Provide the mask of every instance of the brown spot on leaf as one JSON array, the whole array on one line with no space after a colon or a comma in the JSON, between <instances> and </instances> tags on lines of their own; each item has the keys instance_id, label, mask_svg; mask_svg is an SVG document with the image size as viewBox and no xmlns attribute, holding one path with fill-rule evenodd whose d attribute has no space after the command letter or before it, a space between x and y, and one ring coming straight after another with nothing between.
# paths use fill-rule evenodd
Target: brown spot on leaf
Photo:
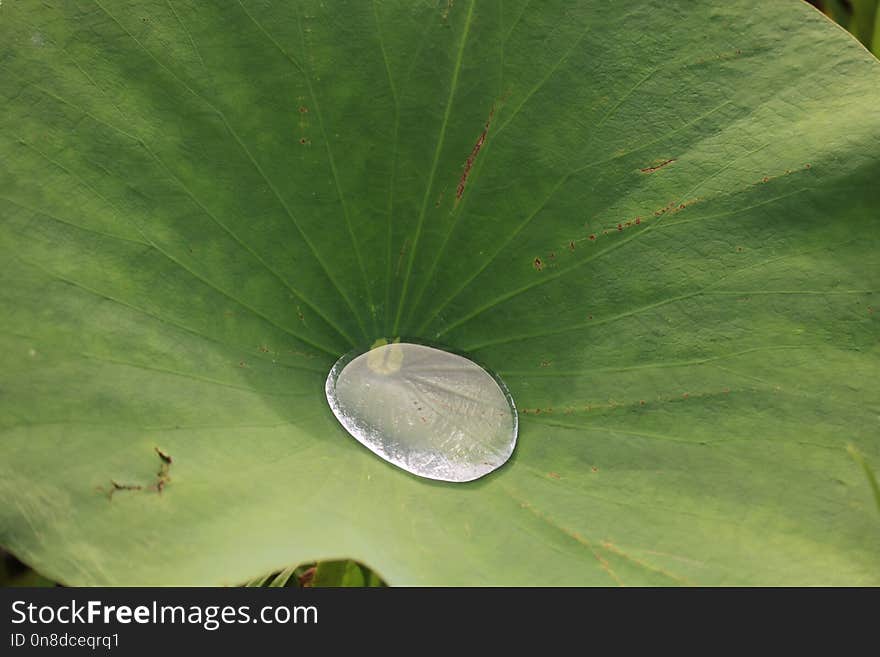
<instances>
[{"instance_id":1,"label":"brown spot on leaf","mask_svg":"<svg viewBox=\"0 0 880 657\"><path fill-rule=\"evenodd\" d=\"M538 271L542 271L544 266L544 264L540 257L536 257L533 262L533 264L534 268Z\"/></svg>"},{"instance_id":2,"label":"brown spot on leaf","mask_svg":"<svg viewBox=\"0 0 880 657\"><path fill-rule=\"evenodd\" d=\"M474 163L482 147L486 140L495 109L494 104L491 109L483 130L477 140L465 162L464 168L457 187L456 194L456 203L461 199L464 193L467 181Z\"/></svg>"},{"instance_id":3,"label":"brown spot on leaf","mask_svg":"<svg viewBox=\"0 0 880 657\"><path fill-rule=\"evenodd\" d=\"M99 486L95 489L106 493L109 501L112 501L113 496L116 492L123 491L135 491L142 490L142 486L133 484L121 484L114 480L111 480L109 490L105 490L103 486Z\"/></svg>"},{"instance_id":4,"label":"brown spot on leaf","mask_svg":"<svg viewBox=\"0 0 880 657\"><path fill-rule=\"evenodd\" d=\"M160 468L156 475L156 480L154 486L153 486L157 492L161 494L165 487L171 480L169 472L173 461L171 456L157 447L153 447L161 460Z\"/></svg>"},{"instance_id":5,"label":"brown spot on leaf","mask_svg":"<svg viewBox=\"0 0 880 657\"><path fill-rule=\"evenodd\" d=\"M158 447L154 447L157 454L161 460L164 464L171 465L173 461L172 457L167 453L162 450Z\"/></svg>"},{"instance_id":6,"label":"brown spot on leaf","mask_svg":"<svg viewBox=\"0 0 880 657\"><path fill-rule=\"evenodd\" d=\"M112 478L110 481L110 488L106 489L102 486L96 487L96 490L106 493L109 501L112 501L114 494L123 491L136 491L153 490L161 494L164 488L171 479L169 473L173 460L170 454L155 445L154 450L160 459L160 468L156 475L155 482L150 486L146 487L141 484L120 483Z\"/></svg>"},{"instance_id":7,"label":"brown spot on leaf","mask_svg":"<svg viewBox=\"0 0 880 657\"><path fill-rule=\"evenodd\" d=\"M645 174L650 174L655 172L675 162L677 160L673 158L674 159L668 159L660 162L655 165L640 169L641 172Z\"/></svg>"}]
</instances>

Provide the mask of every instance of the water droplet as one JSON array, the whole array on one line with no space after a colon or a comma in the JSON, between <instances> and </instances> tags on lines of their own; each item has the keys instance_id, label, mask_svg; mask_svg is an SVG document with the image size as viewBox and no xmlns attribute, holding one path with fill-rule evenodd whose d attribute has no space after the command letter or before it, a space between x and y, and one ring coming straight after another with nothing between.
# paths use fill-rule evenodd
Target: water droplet
<instances>
[{"instance_id":1,"label":"water droplet","mask_svg":"<svg viewBox=\"0 0 880 657\"><path fill-rule=\"evenodd\" d=\"M371 350L346 354L335 363L327 378L325 392L332 411L350 434L369 449L391 463L421 477L454 482L471 481L494 471L508 460L516 444L518 421L512 398L502 382L465 357L421 344L389 343L381 339Z\"/></svg>"}]
</instances>

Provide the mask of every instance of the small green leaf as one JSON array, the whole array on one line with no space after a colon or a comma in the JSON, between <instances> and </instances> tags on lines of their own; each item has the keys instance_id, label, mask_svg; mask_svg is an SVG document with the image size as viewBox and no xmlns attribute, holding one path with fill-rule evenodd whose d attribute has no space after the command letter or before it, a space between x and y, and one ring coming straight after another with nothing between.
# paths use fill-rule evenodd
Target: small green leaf
<instances>
[{"instance_id":1,"label":"small green leaf","mask_svg":"<svg viewBox=\"0 0 880 657\"><path fill-rule=\"evenodd\" d=\"M849 0L852 7L852 19L848 28L870 51L875 43L873 39L875 33L877 22L880 17L878 10L880 3L878 0Z\"/></svg>"},{"instance_id":2,"label":"small green leaf","mask_svg":"<svg viewBox=\"0 0 880 657\"><path fill-rule=\"evenodd\" d=\"M880 10L875 11L875 18L872 38L871 39L871 47L872 51L876 56L880 57ZM880 6L879 2L877 6Z\"/></svg>"},{"instance_id":3,"label":"small green leaf","mask_svg":"<svg viewBox=\"0 0 880 657\"><path fill-rule=\"evenodd\" d=\"M880 485L874 472L862 453L854 445L848 445L847 450L853 459L863 470L873 493L879 511L880 509Z\"/></svg>"},{"instance_id":4,"label":"small green leaf","mask_svg":"<svg viewBox=\"0 0 880 657\"><path fill-rule=\"evenodd\" d=\"M385 586L378 576L369 569L351 560L320 561L316 566L314 576L311 582L311 587L368 587Z\"/></svg>"},{"instance_id":5,"label":"small green leaf","mask_svg":"<svg viewBox=\"0 0 880 657\"><path fill-rule=\"evenodd\" d=\"M294 566L285 569L278 573L268 584L269 587L284 587L289 586L292 582L295 586L296 584L295 572L297 568Z\"/></svg>"}]
</instances>

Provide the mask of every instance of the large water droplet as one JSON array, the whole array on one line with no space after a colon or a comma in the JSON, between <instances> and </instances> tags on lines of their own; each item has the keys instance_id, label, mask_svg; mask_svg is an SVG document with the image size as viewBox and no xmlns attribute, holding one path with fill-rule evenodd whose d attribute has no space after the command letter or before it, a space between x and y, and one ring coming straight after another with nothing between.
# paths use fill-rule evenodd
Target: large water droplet
<instances>
[{"instance_id":1,"label":"large water droplet","mask_svg":"<svg viewBox=\"0 0 880 657\"><path fill-rule=\"evenodd\" d=\"M516 444L518 420L511 396L502 382L465 357L420 344L404 343L383 343L364 353L353 352L340 358L332 368L326 382L326 395L332 411L350 434L376 454L411 473L427 478L455 482L471 481L492 472L508 460Z\"/></svg>"}]
</instances>

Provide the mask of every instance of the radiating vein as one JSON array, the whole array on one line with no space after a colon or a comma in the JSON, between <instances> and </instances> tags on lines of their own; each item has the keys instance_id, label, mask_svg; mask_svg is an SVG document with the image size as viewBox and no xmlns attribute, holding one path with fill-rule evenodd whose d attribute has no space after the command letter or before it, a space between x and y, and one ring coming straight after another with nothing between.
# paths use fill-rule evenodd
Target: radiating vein
<instances>
[{"instance_id":1,"label":"radiating vein","mask_svg":"<svg viewBox=\"0 0 880 657\"><path fill-rule=\"evenodd\" d=\"M150 245L157 251L173 261L191 275L207 286L239 305L260 318L303 343L332 356L338 356L338 350L321 344L292 332L289 328L279 324L275 321L255 308L247 304L221 288L211 281L203 277L163 250L154 242L150 241ZM119 301L113 297L93 290L72 279L63 276L36 263L29 263L39 268L52 277L88 290L112 301Z\"/></svg>"},{"instance_id":2,"label":"radiating vein","mask_svg":"<svg viewBox=\"0 0 880 657\"><path fill-rule=\"evenodd\" d=\"M473 188L479 178L478 174L490 154L486 152L470 178L470 185L472 192L453 210L449 228L447 229L443 240L433 258L420 290L413 304L411 313L417 309L434 274L445 252L452 235L456 228L469 198L473 197ZM490 132L488 125L486 135L488 142L484 150L491 152L491 146L506 126L510 124L524 106L553 75L559 67L571 54L587 33L587 27L583 32L550 69L541 81L534 86L501 125ZM501 52L503 57L503 43Z\"/></svg>"},{"instance_id":3,"label":"radiating vein","mask_svg":"<svg viewBox=\"0 0 880 657\"><path fill-rule=\"evenodd\" d=\"M752 263L736 269L730 270L702 288L692 292L676 295L602 319L591 319L562 327L527 335L508 336L482 342L467 348L472 351L510 342L557 334L613 322L662 306L690 298L713 293L715 288L721 285L728 279L749 270L767 265L782 260L794 257L798 257L816 250L816 247L799 252L789 253ZM647 227L646 229L621 242L629 241L648 231ZM512 298L523 291L519 289L509 294ZM596 257L609 251L599 253ZM842 243L852 242L848 240Z\"/></svg>"},{"instance_id":4,"label":"radiating vein","mask_svg":"<svg viewBox=\"0 0 880 657\"><path fill-rule=\"evenodd\" d=\"M725 101L707 112L669 132L629 151L597 161L592 161L563 174L551 188L548 194L542 199L534 210L499 242L498 246L491 254L473 273L462 281L460 285L429 313L416 332L422 334L444 308L462 293L478 276L484 272L518 235L522 232L550 201L569 179L585 170L624 158L669 138L699 122L728 105L730 101Z\"/></svg>"},{"instance_id":5,"label":"radiating vein","mask_svg":"<svg viewBox=\"0 0 880 657\"><path fill-rule=\"evenodd\" d=\"M501 489L509 498L518 503L520 507L526 510L535 517L547 525L560 532L568 538L573 540L581 546L586 548L596 561L602 571L615 582L616 585L623 586L622 582L605 560L601 558L591 542L576 531L569 529L538 509L533 505L514 493L512 489L508 487L501 487Z\"/></svg>"},{"instance_id":6,"label":"radiating vein","mask_svg":"<svg viewBox=\"0 0 880 657\"><path fill-rule=\"evenodd\" d=\"M499 374L506 376L520 376L528 378L545 378L580 376L609 373L618 373L651 369L661 369L685 367L707 364L720 360L732 358L753 353L782 350L796 350L813 351L822 345L778 345L748 349L696 359L681 361L664 361L612 367L597 367L579 370L540 369L532 370L500 370Z\"/></svg>"},{"instance_id":7,"label":"radiating vein","mask_svg":"<svg viewBox=\"0 0 880 657\"><path fill-rule=\"evenodd\" d=\"M234 239L241 246L254 256L268 272L272 274L291 292L305 304L311 308L332 328L344 338L355 344L341 328L337 326L318 309L313 307L298 291L288 284L286 280L278 274L249 247L221 222L193 195L187 187L142 140L137 139L144 149L160 166L185 192L196 205L216 224ZM33 151L77 181L110 207L116 212L117 216L124 216L120 209L89 183L80 176L34 147L27 146ZM136 229L146 241L138 243L148 245L167 257L179 266L179 262L171 257L163 250L158 248L153 241L146 236L140 226L135 225ZM305 344L310 344L309 339L300 338ZM294 331L290 333L299 336ZM189 269L185 270L190 273Z\"/></svg>"},{"instance_id":8,"label":"radiating vein","mask_svg":"<svg viewBox=\"0 0 880 657\"><path fill-rule=\"evenodd\" d=\"M275 185L266 174L246 145L221 111L203 96L193 89L170 68L158 59L97 0L94 1L108 17L131 39L139 46L141 50L161 68L168 73L191 94L206 104L220 119L226 129L246 155L251 163L269 187L281 205L331 282L349 307L356 319L360 324L360 316L356 311L354 305L349 297L335 279L330 270L324 262L314 245L300 226L285 200ZM303 298L303 302L309 305L315 312L319 312L314 304ZM139 143L145 143L138 138ZM348 338L351 343L355 342Z\"/></svg>"},{"instance_id":9,"label":"radiating vein","mask_svg":"<svg viewBox=\"0 0 880 657\"><path fill-rule=\"evenodd\" d=\"M247 353L249 358L254 358L283 368L303 371L324 372L324 368L316 368L280 362L257 354L253 354L249 348L217 339L176 321L156 314L133 304L90 287L78 281L60 275L36 263L28 262L51 278L85 291L94 296L121 306L147 317L153 320L188 334L200 340L212 343L225 348L229 348L243 353ZM33 338L4 331L4 333L29 340ZM337 352L327 352L328 355L335 357ZM153 245L148 245L150 249L156 250Z\"/></svg>"},{"instance_id":10,"label":"radiating vein","mask_svg":"<svg viewBox=\"0 0 880 657\"><path fill-rule=\"evenodd\" d=\"M372 283L367 276L359 244L355 236L346 200L342 190L338 172L333 155L317 95L314 90L308 66L304 60L302 67L304 77L314 108L322 138L325 148L333 180L343 213L344 219L355 256L366 291L368 309L373 321L373 331L378 333L378 326L372 294ZM297 22L303 49L305 52L306 44L299 10L297 12ZM237 0L242 7L241 0ZM263 28L264 33L268 32Z\"/></svg>"},{"instance_id":11,"label":"radiating vein","mask_svg":"<svg viewBox=\"0 0 880 657\"><path fill-rule=\"evenodd\" d=\"M310 391L298 393L293 393L276 390L262 390L236 384L188 372L126 361L87 353L83 353L79 355L88 360L164 374L184 378L211 385L233 389L261 396L269 396L301 398L314 395Z\"/></svg>"},{"instance_id":12,"label":"radiating vein","mask_svg":"<svg viewBox=\"0 0 880 657\"><path fill-rule=\"evenodd\" d=\"M371 0L371 6L376 27L377 35L388 82L395 109L392 153L389 165L388 199L387 206L386 263L385 298L384 304L385 322L386 326L390 321L391 305L391 289L393 253L394 186L399 145L400 104L398 95L391 72L375 0Z\"/></svg>"},{"instance_id":13,"label":"radiating vein","mask_svg":"<svg viewBox=\"0 0 880 657\"><path fill-rule=\"evenodd\" d=\"M202 65L204 66L205 63L197 46L189 30L178 14L173 4L172 0L166 0L169 8L177 21L186 35L194 52Z\"/></svg>"},{"instance_id":14,"label":"radiating vein","mask_svg":"<svg viewBox=\"0 0 880 657\"><path fill-rule=\"evenodd\" d=\"M498 128L495 135L502 133L505 129L534 95L551 79L558 69L568 58L574 51L589 31L589 25L587 25L579 36L575 39L573 43L549 69L543 78L536 83L526 94L514 109L513 111Z\"/></svg>"},{"instance_id":15,"label":"radiating vein","mask_svg":"<svg viewBox=\"0 0 880 657\"><path fill-rule=\"evenodd\" d=\"M620 240L611 247L599 252L592 257L576 262L569 266L530 282L493 299L448 325L434 336L439 337L469 321L492 308L538 286L544 285L582 266L611 251L647 234L661 224L664 217L661 216L652 224L626 238ZM702 179L679 198L673 205L678 206L707 183L743 159L765 148L767 143L727 163Z\"/></svg>"},{"instance_id":16,"label":"radiating vein","mask_svg":"<svg viewBox=\"0 0 880 657\"><path fill-rule=\"evenodd\" d=\"M444 143L449 119L457 86L466 43L471 23L475 0L472 0L469 5L453 71L448 98L434 152L431 169L429 173L418 219L398 305L392 333L396 334L398 330L402 311L406 301L410 279L421 234L428 203Z\"/></svg>"},{"instance_id":17,"label":"radiating vein","mask_svg":"<svg viewBox=\"0 0 880 657\"><path fill-rule=\"evenodd\" d=\"M63 219L47 211L34 208L14 199L4 196L0 196L0 200L15 205L36 215L44 216L58 223L72 227L82 231L108 238L145 246L151 247L146 241L130 238L83 226L69 220Z\"/></svg>"}]
</instances>

